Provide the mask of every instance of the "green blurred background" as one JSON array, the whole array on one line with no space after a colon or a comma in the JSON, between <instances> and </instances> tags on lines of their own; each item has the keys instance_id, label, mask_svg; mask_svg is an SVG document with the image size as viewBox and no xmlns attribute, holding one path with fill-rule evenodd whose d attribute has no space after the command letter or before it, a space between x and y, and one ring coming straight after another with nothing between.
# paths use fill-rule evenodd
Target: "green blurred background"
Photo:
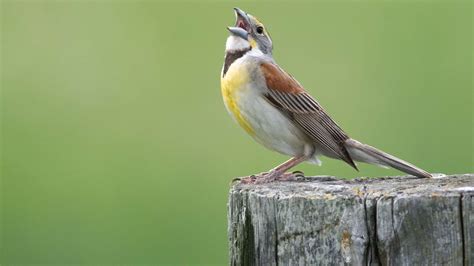
<instances>
[{"instance_id":1,"label":"green blurred background","mask_svg":"<svg viewBox=\"0 0 474 266\"><path fill-rule=\"evenodd\" d=\"M305 86L352 137L390 152L433 172L454 173L473 172L473 53L472 2L396 2L244 3L238 4L213 2L183 3L87 1L1 1L1 131L2 135L0 264L103 264L107 263L146 264L227 264L226 201L231 178L265 171L288 158L266 150L251 139L233 122L224 109L220 93L219 79L227 33L225 27L234 23L232 7L236 5L260 18L267 26L273 39L275 59ZM303 165L297 168L309 175L328 174L344 177L392 175L400 172L364 165L358 173L342 162L324 159L322 167Z\"/></svg>"}]
</instances>

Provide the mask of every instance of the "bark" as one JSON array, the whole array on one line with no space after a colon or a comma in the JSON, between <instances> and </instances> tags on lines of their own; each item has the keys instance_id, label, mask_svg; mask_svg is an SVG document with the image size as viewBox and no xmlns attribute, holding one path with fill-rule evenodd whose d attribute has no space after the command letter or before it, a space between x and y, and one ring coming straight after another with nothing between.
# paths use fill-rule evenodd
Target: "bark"
<instances>
[{"instance_id":1,"label":"bark","mask_svg":"<svg viewBox=\"0 0 474 266\"><path fill-rule=\"evenodd\" d=\"M338 180L332 177L311 177L295 182L280 182L258 185L235 184L230 191L228 209L228 228L231 265L444 265L474 265L474 174L446 176L432 179L422 179L409 176L348 180Z\"/></svg>"}]
</instances>

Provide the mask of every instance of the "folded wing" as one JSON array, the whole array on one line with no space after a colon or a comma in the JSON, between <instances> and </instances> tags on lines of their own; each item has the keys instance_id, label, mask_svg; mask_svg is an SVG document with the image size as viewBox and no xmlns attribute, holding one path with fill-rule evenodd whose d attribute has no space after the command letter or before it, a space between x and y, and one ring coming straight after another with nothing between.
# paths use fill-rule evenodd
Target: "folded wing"
<instances>
[{"instance_id":1,"label":"folded wing","mask_svg":"<svg viewBox=\"0 0 474 266\"><path fill-rule=\"evenodd\" d=\"M269 63L262 63L261 70L265 78L268 89L268 93L264 96L277 108L288 116L309 138L313 140L318 147L323 148L326 153L325 155L343 160L356 169L357 168L347 150L345 146L345 141L349 138L343 130L326 114L324 110L318 102L308 94L296 80L276 65Z\"/></svg>"}]
</instances>

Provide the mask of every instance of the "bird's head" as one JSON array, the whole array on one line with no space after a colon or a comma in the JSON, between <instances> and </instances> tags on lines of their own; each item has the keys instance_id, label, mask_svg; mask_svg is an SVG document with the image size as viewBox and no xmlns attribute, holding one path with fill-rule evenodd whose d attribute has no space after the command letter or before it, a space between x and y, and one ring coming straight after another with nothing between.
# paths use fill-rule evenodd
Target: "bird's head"
<instances>
[{"instance_id":1,"label":"bird's head","mask_svg":"<svg viewBox=\"0 0 474 266\"><path fill-rule=\"evenodd\" d=\"M231 51L246 50L256 49L260 50L264 54L272 54L272 42L270 37L264 25L257 19L253 16L244 12L238 8L234 8L236 16L236 22L234 27L228 27L230 34L227 40L226 45L226 51L231 52Z\"/></svg>"}]
</instances>

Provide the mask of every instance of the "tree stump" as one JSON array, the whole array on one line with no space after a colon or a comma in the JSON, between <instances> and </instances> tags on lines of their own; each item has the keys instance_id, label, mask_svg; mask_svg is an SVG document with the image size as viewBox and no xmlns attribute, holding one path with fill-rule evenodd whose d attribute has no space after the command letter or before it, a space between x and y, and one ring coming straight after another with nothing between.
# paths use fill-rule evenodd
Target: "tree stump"
<instances>
[{"instance_id":1,"label":"tree stump","mask_svg":"<svg viewBox=\"0 0 474 266\"><path fill-rule=\"evenodd\" d=\"M341 180L331 177L308 177L296 182L280 182L258 185L235 184L230 191L228 206L228 230L231 265L474 265L474 174L444 176L431 179L423 179L407 176L367 179Z\"/></svg>"}]
</instances>

